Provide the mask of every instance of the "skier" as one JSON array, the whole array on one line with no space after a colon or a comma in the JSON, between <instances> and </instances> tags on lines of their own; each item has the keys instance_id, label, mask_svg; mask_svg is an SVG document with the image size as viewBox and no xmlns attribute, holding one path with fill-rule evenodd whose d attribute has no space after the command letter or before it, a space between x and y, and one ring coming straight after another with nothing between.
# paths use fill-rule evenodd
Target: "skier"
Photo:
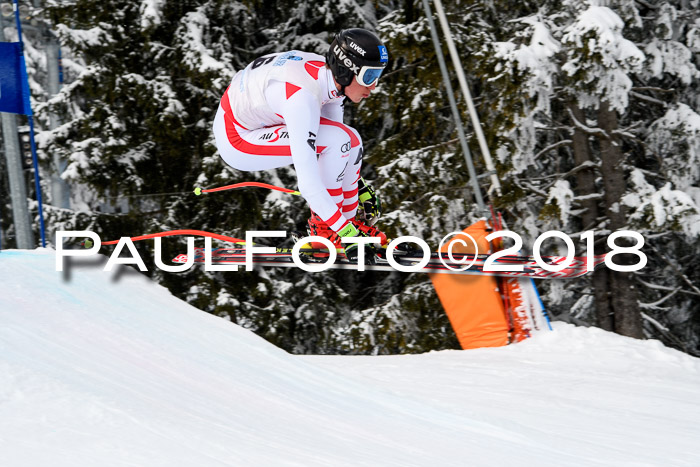
<instances>
[{"instance_id":1,"label":"skier","mask_svg":"<svg viewBox=\"0 0 700 467\"><path fill-rule=\"evenodd\" d=\"M355 129L343 123L343 102L346 97L356 104L371 94L388 61L387 49L375 34L361 28L342 30L336 35L325 57L296 50L262 56L237 73L222 98L213 125L218 152L227 164L241 171L267 170L293 164L297 175L298 189L311 208L311 216L308 221L310 233L330 239L352 262L358 258L358 243L341 243L340 237L378 236L383 244L387 242L386 236L371 225L382 212L375 192L360 176L363 153L362 139ZM374 256L371 246L364 257L371 262Z\"/></svg>"}]
</instances>

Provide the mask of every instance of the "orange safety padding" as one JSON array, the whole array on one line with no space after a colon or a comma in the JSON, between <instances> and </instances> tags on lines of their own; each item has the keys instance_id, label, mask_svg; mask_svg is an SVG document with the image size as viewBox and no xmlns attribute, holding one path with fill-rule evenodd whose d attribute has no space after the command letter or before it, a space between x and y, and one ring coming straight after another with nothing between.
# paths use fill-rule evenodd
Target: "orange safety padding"
<instances>
[{"instance_id":1,"label":"orange safety padding","mask_svg":"<svg viewBox=\"0 0 700 467\"><path fill-rule=\"evenodd\" d=\"M503 301L499 292L496 278L492 276L476 276L434 273L430 276L437 294L463 349L504 346L508 344L509 338L508 333L509 327L505 317ZM482 220L468 227L464 231L472 236L477 242L479 253L485 254L489 252L489 246L486 240L486 222ZM473 245L465 247L458 243L452 248L454 253L474 253ZM455 240L454 238L444 246L442 251L447 251L447 246Z\"/></svg>"}]
</instances>

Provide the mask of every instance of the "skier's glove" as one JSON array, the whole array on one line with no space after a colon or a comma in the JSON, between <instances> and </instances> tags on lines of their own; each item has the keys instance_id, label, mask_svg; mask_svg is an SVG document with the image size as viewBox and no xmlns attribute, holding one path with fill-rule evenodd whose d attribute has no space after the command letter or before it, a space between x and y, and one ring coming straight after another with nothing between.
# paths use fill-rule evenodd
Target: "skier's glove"
<instances>
[{"instance_id":1,"label":"skier's glove","mask_svg":"<svg viewBox=\"0 0 700 467\"><path fill-rule=\"evenodd\" d=\"M360 248L364 248L364 264L376 264L376 250L371 244L365 244L351 243L349 244L345 244L344 251L346 257L350 262L354 263L358 262ZM343 237L369 237L366 234L358 230L352 223L348 223L344 228L337 232L338 236Z\"/></svg>"},{"instance_id":2,"label":"skier's glove","mask_svg":"<svg viewBox=\"0 0 700 467\"><path fill-rule=\"evenodd\" d=\"M358 183L359 207L357 217L367 225L372 226L377 220L381 216L382 210L380 198L371 185L367 184L363 178L359 178Z\"/></svg>"}]
</instances>

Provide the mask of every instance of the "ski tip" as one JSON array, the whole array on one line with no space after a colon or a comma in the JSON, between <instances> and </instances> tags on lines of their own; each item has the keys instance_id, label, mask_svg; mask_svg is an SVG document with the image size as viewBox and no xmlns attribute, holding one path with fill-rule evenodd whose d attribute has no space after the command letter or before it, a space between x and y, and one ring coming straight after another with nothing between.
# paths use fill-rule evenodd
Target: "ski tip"
<instances>
[{"instance_id":1,"label":"ski tip","mask_svg":"<svg viewBox=\"0 0 700 467\"><path fill-rule=\"evenodd\" d=\"M197 187L194 189L194 193L196 196L200 196L202 194L202 190L201 187Z\"/></svg>"}]
</instances>

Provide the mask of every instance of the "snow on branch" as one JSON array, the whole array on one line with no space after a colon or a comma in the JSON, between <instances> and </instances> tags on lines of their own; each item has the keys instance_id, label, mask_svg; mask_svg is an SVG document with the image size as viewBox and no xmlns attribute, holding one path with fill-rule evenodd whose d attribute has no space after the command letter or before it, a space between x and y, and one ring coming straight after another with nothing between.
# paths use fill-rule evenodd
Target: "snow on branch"
<instances>
[{"instance_id":1,"label":"snow on branch","mask_svg":"<svg viewBox=\"0 0 700 467\"><path fill-rule=\"evenodd\" d=\"M660 305L675 295L683 289L681 287L677 287L660 299L652 303L640 303L640 308L645 309L661 309Z\"/></svg>"},{"instance_id":2,"label":"snow on branch","mask_svg":"<svg viewBox=\"0 0 700 467\"><path fill-rule=\"evenodd\" d=\"M573 144L571 139L564 139L550 145L543 149L535 155L533 159L536 160L541 156L562 146L569 145Z\"/></svg>"},{"instance_id":3,"label":"snow on branch","mask_svg":"<svg viewBox=\"0 0 700 467\"><path fill-rule=\"evenodd\" d=\"M635 97L641 100L659 105L663 107L667 107L668 105L667 103L659 99L653 98L653 97L642 94L633 90L631 92L630 90L630 95Z\"/></svg>"},{"instance_id":4,"label":"snow on branch","mask_svg":"<svg viewBox=\"0 0 700 467\"><path fill-rule=\"evenodd\" d=\"M631 191L622 197L622 202L632 209L630 220L649 225L655 228L665 228L670 224L678 224L685 234L691 238L700 236L700 210L691 197L683 191L673 189L670 182L658 189L647 182L642 172L634 168L630 174L630 181Z\"/></svg>"},{"instance_id":5,"label":"snow on branch","mask_svg":"<svg viewBox=\"0 0 700 467\"><path fill-rule=\"evenodd\" d=\"M566 28L562 41L567 51L567 61L562 68L577 84L576 94L579 104L584 108L598 106L603 95L613 109L623 113L628 105L628 94L632 86L632 81L629 74L640 71L645 58L644 53L622 35L623 21L614 11L607 7L593 5L580 14L576 21Z\"/></svg>"},{"instance_id":6,"label":"snow on branch","mask_svg":"<svg viewBox=\"0 0 700 467\"><path fill-rule=\"evenodd\" d=\"M210 46L210 21L206 14L205 5L196 10L188 13L182 18L178 33L181 39L181 46L184 56L182 62L192 70L197 70L201 73L210 72L230 72L228 63L231 59L230 55L226 52L224 57L219 58L215 57L215 53Z\"/></svg>"},{"instance_id":7,"label":"snow on branch","mask_svg":"<svg viewBox=\"0 0 700 467\"><path fill-rule=\"evenodd\" d=\"M668 259L665 255L660 252L652 243L648 243L645 248L649 248L653 251L675 272L677 276L681 278L696 294L700 294L700 288L697 287L680 269L677 264Z\"/></svg>"},{"instance_id":8,"label":"snow on branch","mask_svg":"<svg viewBox=\"0 0 700 467\"><path fill-rule=\"evenodd\" d=\"M655 154L659 154L663 159L671 180L678 188L688 192L691 187L697 186L697 181L700 176L700 115L691 107L682 103L678 103L669 108L663 116L651 124L647 142L649 147Z\"/></svg>"},{"instance_id":9,"label":"snow on branch","mask_svg":"<svg viewBox=\"0 0 700 467\"><path fill-rule=\"evenodd\" d=\"M683 44L676 41L655 39L645 47L645 53L649 58L646 72L653 78L661 78L664 74L668 74L677 77L682 83L687 85L691 83L700 76L700 72L693 63L693 54L691 50Z\"/></svg>"},{"instance_id":10,"label":"snow on branch","mask_svg":"<svg viewBox=\"0 0 700 467\"><path fill-rule=\"evenodd\" d=\"M555 203L559 211L559 216L562 226L567 226L572 203L574 198L574 194L567 180L559 180L556 181L550 189L545 204Z\"/></svg>"},{"instance_id":11,"label":"snow on branch","mask_svg":"<svg viewBox=\"0 0 700 467\"><path fill-rule=\"evenodd\" d=\"M604 138L609 139L609 135L603 129L599 128L593 128L588 126L582 122L577 119L571 110L572 109L567 109L571 119L577 129L581 130L590 135L599 136Z\"/></svg>"},{"instance_id":12,"label":"snow on branch","mask_svg":"<svg viewBox=\"0 0 700 467\"><path fill-rule=\"evenodd\" d=\"M146 29L150 27L157 26L162 22L162 12L165 0L143 0L140 7L141 21L141 28Z\"/></svg>"}]
</instances>

